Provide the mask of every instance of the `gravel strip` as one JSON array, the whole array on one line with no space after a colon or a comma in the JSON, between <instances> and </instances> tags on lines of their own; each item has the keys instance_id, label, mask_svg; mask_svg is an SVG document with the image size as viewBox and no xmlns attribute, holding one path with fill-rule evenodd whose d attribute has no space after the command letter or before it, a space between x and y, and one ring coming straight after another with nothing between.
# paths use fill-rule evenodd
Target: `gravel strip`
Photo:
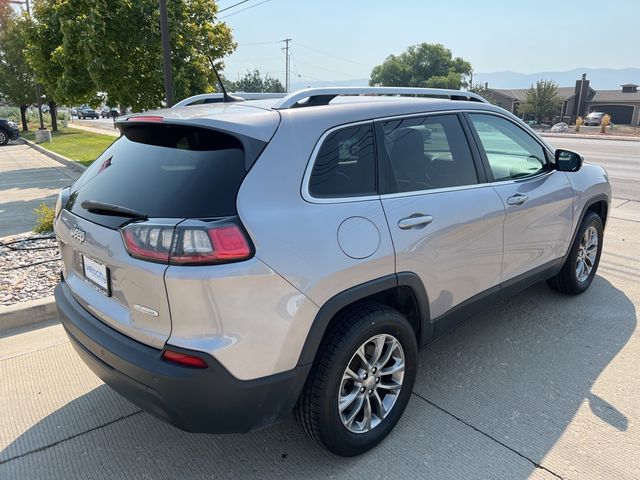
<instances>
[{"instance_id":1,"label":"gravel strip","mask_svg":"<svg viewBox=\"0 0 640 480\"><path fill-rule=\"evenodd\" d=\"M43 239L40 237L52 237L53 234L24 234L0 239L0 306L7 306L22 302L43 298L53 295L54 288L58 281L62 265L56 240L52 238Z\"/></svg>"}]
</instances>

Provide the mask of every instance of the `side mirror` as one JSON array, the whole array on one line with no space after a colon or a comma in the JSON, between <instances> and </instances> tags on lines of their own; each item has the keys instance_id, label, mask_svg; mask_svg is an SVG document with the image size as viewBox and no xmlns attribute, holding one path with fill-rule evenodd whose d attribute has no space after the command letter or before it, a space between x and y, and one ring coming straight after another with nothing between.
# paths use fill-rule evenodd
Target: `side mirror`
<instances>
[{"instance_id":1,"label":"side mirror","mask_svg":"<svg viewBox=\"0 0 640 480\"><path fill-rule=\"evenodd\" d=\"M582 156L579 154L568 150L558 149L555 152L555 166L556 170L560 171L569 172L574 172L578 171L581 167L583 162Z\"/></svg>"}]
</instances>

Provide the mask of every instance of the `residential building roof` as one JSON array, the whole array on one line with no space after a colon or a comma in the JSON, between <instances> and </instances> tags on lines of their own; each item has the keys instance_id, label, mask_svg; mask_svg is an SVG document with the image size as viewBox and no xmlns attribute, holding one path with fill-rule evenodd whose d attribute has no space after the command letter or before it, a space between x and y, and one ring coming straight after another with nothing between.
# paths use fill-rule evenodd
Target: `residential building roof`
<instances>
[{"instance_id":1,"label":"residential building roof","mask_svg":"<svg viewBox=\"0 0 640 480\"><path fill-rule=\"evenodd\" d=\"M640 91L636 92L623 92L620 90L598 90L593 97L591 97L587 102L640 102Z\"/></svg>"}]
</instances>

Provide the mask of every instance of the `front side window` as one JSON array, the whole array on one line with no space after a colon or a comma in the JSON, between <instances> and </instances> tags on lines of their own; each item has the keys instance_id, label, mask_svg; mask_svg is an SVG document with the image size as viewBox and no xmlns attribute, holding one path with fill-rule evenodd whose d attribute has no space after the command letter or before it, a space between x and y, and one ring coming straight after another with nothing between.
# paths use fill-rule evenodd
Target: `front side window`
<instances>
[{"instance_id":1,"label":"front side window","mask_svg":"<svg viewBox=\"0 0 640 480\"><path fill-rule=\"evenodd\" d=\"M523 130L510 121L497 116L484 114L468 114L479 137L495 181L524 178L538 174L546 168L546 156L542 146Z\"/></svg>"},{"instance_id":2,"label":"front side window","mask_svg":"<svg viewBox=\"0 0 640 480\"><path fill-rule=\"evenodd\" d=\"M478 179L469 145L457 115L438 115L434 116L416 117L387 121L382 124L384 134L386 151L389 159L391 188L391 192L408 192L477 184Z\"/></svg>"},{"instance_id":3,"label":"front side window","mask_svg":"<svg viewBox=\"0 0 640 480\"><path fill-rule=\"evenodd\" d=\"M330 133L324 140L318 152L309 181L309 193L315 197L324 198L333 198L376 195L376 167L374 137L371 124L361 124L343 128Z\"/></svg>"}]
</instances>

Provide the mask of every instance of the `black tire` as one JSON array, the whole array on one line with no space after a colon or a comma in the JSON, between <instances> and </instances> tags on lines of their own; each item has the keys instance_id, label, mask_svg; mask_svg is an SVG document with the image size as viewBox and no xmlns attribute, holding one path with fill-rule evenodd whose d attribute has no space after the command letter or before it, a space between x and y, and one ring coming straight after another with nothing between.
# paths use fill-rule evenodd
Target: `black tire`
<instances>
[{"instance_id":1,"label":"black tire","mask_svg":"<svg viewBox=\"0 0 640 480\"><path fill-rule=\"evenodd\" d=\"M323 338L307 381L295 409L295 417L300 427L315 441L337 455L348 457L362 454L380 443L392 430L402 415L410 398L415 381L417 362L417 344L415 332L406 318L397 311L381 304L367 303L350 308L340 314L333 325ZM338 409L338 395L340 391L342 377L348 365L353 361L356 350L373 336L384 334L394 337L401 346L405 362L404 375L399 392L394 403L384 418L375 426L368 431L361 433L353 433L343 424ZM376 390L385 398L383 390ZM390 348L385 344L384 349Z\"/></svg>"},{"instance_id":2,"label":"black tire","mask_svg":"<svg viewBox=\"0 0 640 480\"><path fill-rule=\"evenodd\" d=\"M8 144L9 140L9 134L5 131L1 129L0 130L0 146L4 146Z\"/></svg>"},{"instance_id":3,"label":"black tire","mask_svg":"<svg viewBox=\"0 0 640 480\"><path fill-rule=\"evenodd\" d=\"M562 293L576 295L584 292L591 284L595 275L600 261L603 242L603 225L600 216L593 212L588 212L580 226L568 256L560 272L554 277L547 281L548 285L553 289ZM576 272L576 268L581 241L586 232L590 227L594 227L597 233L598 244L596 256L590 273L584 280L580 281Z\"/></svg>"}]
</instances>

